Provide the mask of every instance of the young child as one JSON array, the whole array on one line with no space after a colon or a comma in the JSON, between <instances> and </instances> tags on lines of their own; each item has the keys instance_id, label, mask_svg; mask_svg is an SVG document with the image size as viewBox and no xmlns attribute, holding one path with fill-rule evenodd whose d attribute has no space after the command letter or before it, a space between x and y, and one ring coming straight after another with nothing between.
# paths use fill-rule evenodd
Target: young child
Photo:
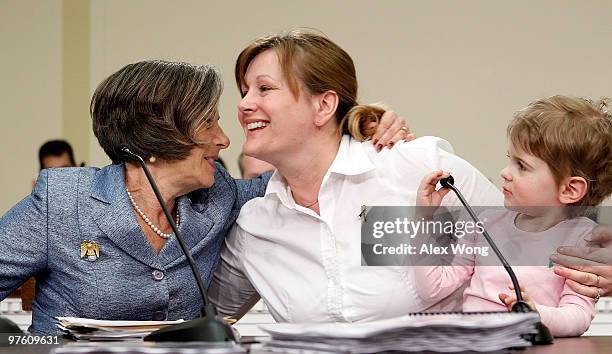
<instances>
[{"instance_id":1,"label":"young child","mask_svg":"<svg viewBox=\"0 0 612 354\"><path fill-rule=\"evenodd\" d=\"M550 267L546 265L549 256L560 245L583 245L596 224L584 216L584 207L599 205L612 191L612 117L606 110L607 99L596 103L585 99L563 96L555 96L534 101L515 115L507 130L509 141L509 164L500 172L503 179L504 210L485 212L486 228L495 240L504 235L513 239L520 249L506 250L506 257L513 254L519 258L529 252L544 257L544 262L511 263L521 286L525 301L540 314L542 321L551 331L554 336L579 336L588 329L594 314L595 299L579 295L564 283L566 279L555 275ZM510 307L516 300L514 294L508 274L501 266L486 266L494 256L492 250L488 257L476 255L457 255L453 266L414 266L420 296L427 300L436 301L447 296L471 278L471 282L464 293L463 311L498 311ZM448 176L449 172L435 171L423 179L418 191L417 206L439 206L449 189L436 190L436 184L440 179ZM486 245L483 235L471 235L473 242ZM470 238L466 236L461 242L469 243Z\"/></svg>"}]
</instances>

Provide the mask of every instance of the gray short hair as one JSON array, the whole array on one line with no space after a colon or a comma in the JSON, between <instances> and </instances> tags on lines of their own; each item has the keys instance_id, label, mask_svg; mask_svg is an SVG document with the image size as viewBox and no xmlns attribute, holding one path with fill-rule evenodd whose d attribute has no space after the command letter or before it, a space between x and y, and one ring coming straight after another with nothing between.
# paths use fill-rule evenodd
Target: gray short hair
<instances>
[{"instance_id":1,"label":"gray short hair","mask_svg":"<svg viewBox=\"0 0 612 354\"><path fill-rule=\"evenodd\" d=\"M180 160L185 159L193 146L203 142L196 141L196 135L200 128L210 126L218 116L218 103L224 85L217 70L211 65L197 66L186 63L154 60L156 61L143 61L127 65L100 83L92 97L90 109L94 133L105 152L115 164L123 160L118 150L123 145L128 146L130 150L146 159L152 156L165 160Z\"/></svg>"}]
</instances>

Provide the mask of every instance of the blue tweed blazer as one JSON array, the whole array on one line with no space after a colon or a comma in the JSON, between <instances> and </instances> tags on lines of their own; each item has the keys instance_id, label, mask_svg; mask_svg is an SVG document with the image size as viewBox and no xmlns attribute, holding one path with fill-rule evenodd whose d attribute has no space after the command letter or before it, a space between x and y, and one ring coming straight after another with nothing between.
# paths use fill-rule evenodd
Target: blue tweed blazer
<instances>
[{"instance_id":1,"label":"blue tweed blazer","mask_svg":"<svg viewBox=\"0 0 612 354\"><path fill-rule=\"evenodd\" d=\"M175 237L171 237L159 253L155 253L141 230L125 189L123 165L111 165L101 169L93 168L68 168L43 170L31 195L22 200L0 219L0 300L7 296L31 276L37 277L36 294L33 304L33 322L29 332L40 334L58 334L56 316L69 316L99 319L160 320L190 319L198 317L202 302L190 269ZM270 175L252 180L234 180L222 167L218 165L214 185L207 189L198 190L179 198L177 202L181 218L180 229L207 286L217 265L224 236L235 220L242 205L252 198L263 195ZM81 244L83 240L96 242L99 246L99 258L81 258Z\"/></svg>"}]
</instances>

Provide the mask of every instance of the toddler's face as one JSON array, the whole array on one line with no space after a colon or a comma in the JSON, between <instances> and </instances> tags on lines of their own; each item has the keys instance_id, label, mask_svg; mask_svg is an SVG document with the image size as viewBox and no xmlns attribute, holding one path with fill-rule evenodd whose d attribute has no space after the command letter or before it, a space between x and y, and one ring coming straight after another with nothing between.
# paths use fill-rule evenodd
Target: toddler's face
<instances>
[{"instance_id":1,"label":"toddler's face","mask_svg":"<svg viewBox=\"0 0 612 354\"><path fill-rule=\"evenodd\" d=\"M564 205L559 201L560 185L555 180L551 170L546 162L539 158L526 152L522 149L509 144L508 153L509 160L507 166L500 172L503 179L504 206L509 209L530 215L534 213L538 214L544 212L544 208L533 208L531 207L552 206L557 206Z\"/></svg>"}]
</instances>

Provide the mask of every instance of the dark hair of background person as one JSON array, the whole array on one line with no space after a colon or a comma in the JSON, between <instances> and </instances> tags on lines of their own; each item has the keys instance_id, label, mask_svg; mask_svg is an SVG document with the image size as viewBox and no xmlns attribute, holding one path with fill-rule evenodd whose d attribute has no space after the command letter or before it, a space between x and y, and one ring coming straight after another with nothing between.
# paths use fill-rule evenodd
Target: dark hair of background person
<instances>
[{"instance_id":1,"label":"dark hair of background person","mask_svg":"<svg viewBox=\"0 0 612 354\"><path fill-rule=\"evenodd\" d=\"M205 141L198 141L197 134L201 128L209 128L218 117L217 105L224 85L217 70L210 65L196 66L186 63L151 60L147 60L127 65L100 83L92 97L90 109L94 133L102 147L113 163L120 163L122 159L118 149L125 145L134 153L147 159L153 156L168 161L184 159L195 145L210 143Z\"/></svg>"},{"instance_id":2,"label":"dark hair of background person","mask_svg":"<svg viewBox=\"0 0 612 354\"><path fill-rule=\"evenodd\" d=\"M51 156L60 156L65 153L67 153L69 157L72 166L76 166L72 148L70 144L64 140L50 140L45 143L40 147L38 157L39 155L39 162L40 170L44 169L43 162L44 157Z\"/></svg>"}]
</instances>

